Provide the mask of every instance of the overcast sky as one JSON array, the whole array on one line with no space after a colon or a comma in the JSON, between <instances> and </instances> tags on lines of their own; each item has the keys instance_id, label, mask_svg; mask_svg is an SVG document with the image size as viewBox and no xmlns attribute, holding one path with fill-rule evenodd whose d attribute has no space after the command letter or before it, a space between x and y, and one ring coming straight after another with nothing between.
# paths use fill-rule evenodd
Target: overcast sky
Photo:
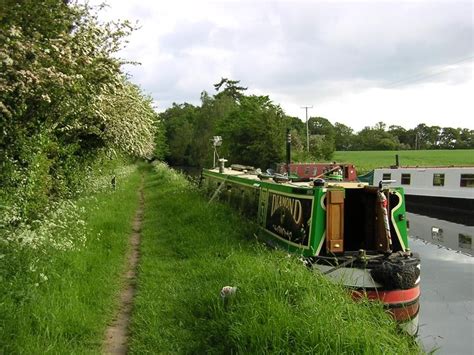
<instances>
[{"instance_id":1,"label":"overcast sky","mask_svg":"<svg viewBox=\"0 0 474 355\"><path fill-rule=\"evenodd\" d=\"M288 114L305 119L305 111L300 106L313 105L308 115L327 117L332 123L339 122L358 130L381 121L411 129L420 123L474 129L474 71L473 2L469 1L344 1L185 1L107 0L109 7L99 14L102 20L123 19L138 21L140 28L131 37L127 48L119 54L122 58L140 62L139 66L124 66L134 81L153 97L159 111L163 111L174 102L199 104L200 93L204 90L214 94L213 85L223 77L241 81L250 94L266 94ZM102 2L93 0L91 4Z\"/></svg>"}]
</instances>

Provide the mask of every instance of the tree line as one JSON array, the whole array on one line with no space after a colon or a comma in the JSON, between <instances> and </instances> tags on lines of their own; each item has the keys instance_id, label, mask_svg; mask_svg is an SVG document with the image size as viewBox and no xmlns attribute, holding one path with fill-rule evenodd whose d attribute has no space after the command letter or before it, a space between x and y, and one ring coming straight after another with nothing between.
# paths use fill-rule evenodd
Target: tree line
<instances>
[{"instance_id":1,"label":"tree line","mask_svg":"<svg viewBox=\"0 0 474 355\"><path fill-rule=\"evenodd\" d=\"M272 102L267 95L246 95L246 88L240 85L239 81L223 78L215 86L216 93L211 95L203 90L201 97L201 106L196 106L188 103L174 104L160 115L160 123L165 129L166 146L162 150L168 161L173 165L198 166L212 166L212 153L211 138L216 135L223 136L223 145L219 150L220 154L233 163L246 164L266 168L284 160L286 130L290 129L292 137L292 161L330 160L335 150L397 150L430 149L474 149L474 131L467 129L432 126L421 123L412 130L393 125L388 127L382 121L371 127L366 127L357 133L348 126L338 122L333 124L325 117L310 117L308 121L309 151L307 151L307 142L306 123L295 117L286 115L280 106Z\"/></svg>"}]
</instances>

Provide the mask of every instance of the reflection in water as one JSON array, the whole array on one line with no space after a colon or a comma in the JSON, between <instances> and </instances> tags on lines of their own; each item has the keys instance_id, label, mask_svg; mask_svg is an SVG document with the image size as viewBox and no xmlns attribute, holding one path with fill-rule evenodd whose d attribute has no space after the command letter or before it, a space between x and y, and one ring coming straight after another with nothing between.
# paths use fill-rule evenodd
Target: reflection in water
<instances>
[{"instance_id":1,"label":"reflection in water","mask_svg":"<svg viewBox=\"0 0 474 355\"><path fill-rule=\"evenodd\" d=\"M472 246L472 241L474 234L474 226L468 226L422 215L411 213L407 213L407 218L409 222L409 235L441 246L468 254L472 256L474 253Z\"/></svg>"},{"instance_id":2,"label":"reflection in water","mask_svg":"<svg viewBox=\"0 0 474 355\"><path fill-rule=\"evenodd\" d=\"M421 260L421 300L419 339L427 352L437 348L436 354L472 354L474 347L473 339L474 323L474 261L472 245L472 238L474 234L474 227L459 224L407 212L407 218L410 223L410 236L415 238L410 240L412 250L420 254Z\"/></svg>"},{"instance_id":3,"label":"reflection in water","mask_svg":"<svg viewBox=\"0 0 474 355\"><path fill-rule=\"evenodd\" d=\"M472 237L473 236L461 233L459 235L458 241L459 239L459 247L462 249L468 249L472 250Z\"/></svg>"}]
</instances>

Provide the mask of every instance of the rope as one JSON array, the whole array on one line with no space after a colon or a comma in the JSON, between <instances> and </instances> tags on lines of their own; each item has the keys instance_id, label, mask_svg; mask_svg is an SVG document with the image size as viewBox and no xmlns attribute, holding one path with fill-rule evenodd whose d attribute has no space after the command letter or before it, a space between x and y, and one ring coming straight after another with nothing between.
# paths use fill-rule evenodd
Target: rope
<instances>
[{"instance_id":1,"label":"rope","mask_svg":"<svg viewBox=\"0 0 474 355\"><path fill-rule=\"evenodd\" d=\"M352 256L350 259L329 270L328 270L322 274L325 275L326 275L331 273L349 264L353 263L354 259Z\"/></svg>"},{"instance_id":2,"label":"rope","mask_svg":"<svg viewBox=\"0 0 474 355\"><path fill-rule=\"evenodd\" d=\"M391 249L392 243L390 228L388 217L388 210L387 212L388 206L388 202L387 198L383 192L379 190L378 193L378 198L380 203L383 216L384 227L385 231L385 236L387 243Z\"/></svg>"}]
</instances>

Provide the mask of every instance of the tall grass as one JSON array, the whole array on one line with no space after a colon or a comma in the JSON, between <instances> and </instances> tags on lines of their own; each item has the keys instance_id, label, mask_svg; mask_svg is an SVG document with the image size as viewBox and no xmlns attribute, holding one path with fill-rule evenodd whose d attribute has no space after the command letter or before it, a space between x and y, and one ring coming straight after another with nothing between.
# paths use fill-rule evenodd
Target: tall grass
<instances>
[{"instance_id":1,"label":"tall grass","mask_svg":"<svg viewBox=\"0 0 474 355\"><path fill-rule=\"evenodd\" d=\"M297 257L264 247L254 238L255 226L242 219L227 207L219 204L209 205L199 192L173 171L160 164L154 173L147 175L145 185L145 210L137 291L132 321L131 352L136 354L153 353L279 353L364 354L380 353L389 354L418 353L419 349L411 338L398 333L396 326L378 304L354 304L341 287L331 284L320 275L309 271ZM237 286L236 294L225 303L219 294L223 286Z\"/></svg>"},{"instance_id":2,"label":"tall grass","mask_svg":"<svg viewBox=\"0 0 474 355\"><path fill-rule=\"evenodd\" d=\"M359 174L367 172L379 167L387 167L395 164L395 154L399 155L400 164L403 166L434 166L438 165L447 166L454 165L463 166L467 165L474 166L474 150L409 150L407 151L341 151L335 152L333 159L339 162L349 162L355 164Z\"/></svg>"},{"instance_id":3,"label":"tall grass","mask_svg":"<svg viewBox=\"0 0 474 355\"><path fill-rule=\"evenodd\" d=\"M120 277L124 267L124 258L127 248L132 219L138 203L137 189L140 181L139 173L134 169L126 169L124 174L119 174L117 189L112 191L109 178L89 182L102 191L77 200L64 201L42 214L42 218L30 225L19 225L17 229L11 229L0 245L1 264L0 269L0 353L10 354L17 353L31 354L54 353L60 354L77 353L99 353L105 328L113 313L116 293L120 287Z\"/></svg>"}]
</instances>

